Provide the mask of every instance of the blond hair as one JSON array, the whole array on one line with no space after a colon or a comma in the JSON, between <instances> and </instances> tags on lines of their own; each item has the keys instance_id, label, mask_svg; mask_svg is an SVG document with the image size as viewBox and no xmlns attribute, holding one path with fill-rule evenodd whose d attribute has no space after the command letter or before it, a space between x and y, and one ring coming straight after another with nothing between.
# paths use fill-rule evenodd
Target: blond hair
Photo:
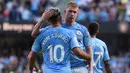
<instances>
[{"instance_id":1,"label":"blond hair","mask_svg":"<svg viewBox=\"0 0 130 73\"><path fill-rule=\"evenodd\" d=\"M78 8L78 6L74 1L70 1L69 3L68 1L67 7L71 7Z\"/></svg>"}]
</instances>

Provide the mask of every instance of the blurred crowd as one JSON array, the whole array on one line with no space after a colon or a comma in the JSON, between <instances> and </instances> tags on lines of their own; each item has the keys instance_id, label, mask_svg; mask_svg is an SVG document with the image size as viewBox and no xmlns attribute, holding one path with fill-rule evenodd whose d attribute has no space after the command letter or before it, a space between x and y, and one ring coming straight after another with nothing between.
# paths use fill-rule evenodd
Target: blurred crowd
<instances>
[{"instance_id":1,"label":"blurred crowd","mask_svg":"<svg viewBox=\"0 0 130 73\"><path fill-rule=\"evenodd\" d=\"M121 53L111 56L110 65L111 65L112 73L130 73L130 52L125 52L127 53Z\"/></svg>"},{"instance_id":2,"label":"blurred crowd","mask_svg":"<svg viewBox=\"0 0 130 73\"><path fill-rule=\"evenodd\" d=\"M0 0L0 20L7 21L19 21L23 20L28 21L35 21L33 22L37 21L38 21L38 20L44 11L46 6L48 5L48 1L46 0Z\"/></svg>"},{"instance_id":3,"label":"blurred crowd","mask_svg":"<svg viewBox=\"0 0 130 73\"><path fill-rule=\"evenodd\" d=\"M6 49L4 50L0 53L0 73L29 73L28 66L28 58L27 60L28 52L30 51L25 50L24 52L23 50L20 56L16 55L16 53L14 52L8 52L10 51Z\"/></svg>"},{"instance_id":4,"label":"blurred crowd","mask_svg":"<svg viewBox=\"0 0 130 73\"><path fill-rule=\"evenodd\" d=\"M79 15L77 19L77 21L99 21L103 22L112 21L123 21L130 22L130 1L128 0L66 0L69 1L74 1L78 4L80 8ZM0 20L5 21L21 21L21 20L37 22L40 18L42 14L45 10L47 8L51 6L55 6L58 5L59 1L62 1L60 0L0 0ZM63 3L65 2L61 2L59 3ZM61 0L63 1L65 0Z\"/></svg>"},{"instance_id":5,"label":"blurred crowd","mask_svg":"<svg viewBox=\"0 0 130 73\"><path fill-rule=\"evenodd\" d=\"M93 21L107 22L110 21L121 21L130 22L130 1L128 0L93 0L95 1L91 0L73 0L79 5L80 9L80 10L78 18L79 21L86 21L84 20Z\"/></svg>"}]
</instances>

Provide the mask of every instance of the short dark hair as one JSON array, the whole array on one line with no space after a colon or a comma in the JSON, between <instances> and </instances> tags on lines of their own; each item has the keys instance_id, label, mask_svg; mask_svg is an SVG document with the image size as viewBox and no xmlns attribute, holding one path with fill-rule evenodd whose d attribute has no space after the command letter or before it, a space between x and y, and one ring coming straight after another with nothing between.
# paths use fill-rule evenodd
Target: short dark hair
<instances>
[{"instance_id":1,"label":"short dark hair","mask_svg":"<svg viewBox=\"0 0 130 73\"><path fill-rule=\"evenodd\" d=\"M48 21L52 22L56 22L59 15L60 17L61 15L60 10L57 8L50 8L55 11L54 15L51 16L48 20Z\"/></svg>"},{"instance_id":2,"label":"short dark hair","mask_svg":"<svg viewBox=\"0 0 130 73\"><path fill-rule=\"evenodd\" d=\"M90 34L90 35L94 35L98 32L99 32L100 27L99 24L100 23L98 23L94 21L95 22L90 22L88 26L88 30Z\"/></svg>"}]
</instances>

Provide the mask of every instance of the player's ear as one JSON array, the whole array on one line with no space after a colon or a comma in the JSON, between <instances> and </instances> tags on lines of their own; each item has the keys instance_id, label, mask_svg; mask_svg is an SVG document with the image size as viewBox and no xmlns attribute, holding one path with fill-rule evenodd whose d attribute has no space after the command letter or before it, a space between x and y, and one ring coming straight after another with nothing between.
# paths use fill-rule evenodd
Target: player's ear
<instances>
[{"instance_id":1,"label":"player's ear","mask_svg":"<svg viewBox=\"0 0 130 73\"><path fill-rule=\"evenodd\" d=\"M99 32L98 30L96 34L99 34Z\"/></svg>"},{"instance_id":2,"label":"player's ear","mask_svg":"<svg viewBox=\"0 0 130 73\"><path fill-rule=\"evenodd\" d=\"M62 16L59 16L58 19L60 21L62 21Z\"/></svg>"}]
</instances>

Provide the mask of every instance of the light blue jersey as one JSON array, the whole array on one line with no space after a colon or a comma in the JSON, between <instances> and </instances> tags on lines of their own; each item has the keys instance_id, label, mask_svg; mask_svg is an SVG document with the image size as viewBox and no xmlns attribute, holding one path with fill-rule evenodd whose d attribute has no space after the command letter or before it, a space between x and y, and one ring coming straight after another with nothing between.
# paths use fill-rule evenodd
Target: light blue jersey
<instances>
[{"instance_id":1,"label":"light blue jersey","mask_svg":"<svg viewBox=\"0 0 130 73\"><path fill-rule=\"evenodd\" d=\"M111 59L110 58L108 52L107 47L105 43L99 39L95 38L91 38L91 39L93 46L92 44L93 54L94 65L93 63L94 67L93 66L94 73L104 73L102 71L104 67L104 61Z\"/></svg>"},{"instance_id":2,"label":"light blue jersey","mask_svg":"<svg viewBox=\"0 0 130 73\"><path fill-rule=\"evenodd\" d=\"M85 26L79 24L75 22L74 25L71 26L63 23L62 26L63 27L71 30L75 33L79 44L81 49L85 51L86 51L85 47L86 48L91 45L90 40L90 35L88 31ZM73 54L75 53L72 52L71 58L70 62L71 60L71 68L73 69L74 68L85 67L86 65L85 60L80 58Z\"/></svg>"},{"instance_id":3,"label":"light blue jersey","mask_svg":"<svg viewBox=\"0 0 130 73\"><path fill-rule=\"evenodd\" d=\"M72 31L61 27L55 27L49 26L43 29L45 30L43 32L42 30L38 37L36 38L34 43L32 47L32 51L36 52L37 53L41 50L43 51L44 63L44 72L47 73L71 73L70 64L70 58L71 50L75 47L79 47L78 40L77 42L76 36Z\"/></svg>"}]
</instances>

